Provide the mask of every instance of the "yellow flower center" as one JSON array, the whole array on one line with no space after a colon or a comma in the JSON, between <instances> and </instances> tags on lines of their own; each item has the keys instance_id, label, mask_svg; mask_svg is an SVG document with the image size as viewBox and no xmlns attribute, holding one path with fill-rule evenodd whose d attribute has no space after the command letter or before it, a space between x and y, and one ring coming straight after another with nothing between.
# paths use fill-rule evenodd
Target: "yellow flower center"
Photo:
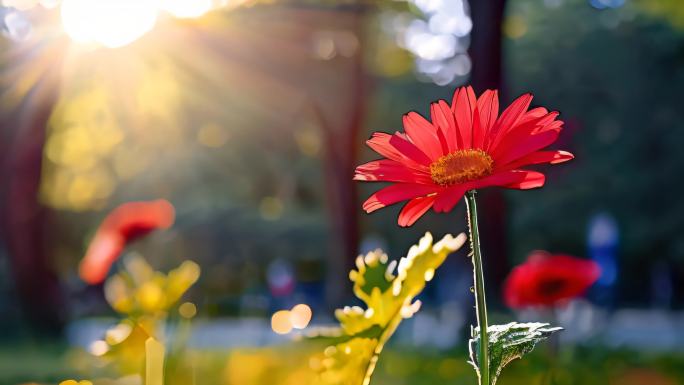
<instances>
[{"instance_id":1,"label":"yellow flower center","mask_svg":"<svg viewBox=\"0 0 684 385\"><path fill-rule=\"evenodd\" d=\"M430 165L431 178L437 184L445 186L462 183L480 178L491 174L493 167L493 159L485 151L478 149L469 149L465 150L459 150L441 157Z\"/></svg>"}]
</instances>

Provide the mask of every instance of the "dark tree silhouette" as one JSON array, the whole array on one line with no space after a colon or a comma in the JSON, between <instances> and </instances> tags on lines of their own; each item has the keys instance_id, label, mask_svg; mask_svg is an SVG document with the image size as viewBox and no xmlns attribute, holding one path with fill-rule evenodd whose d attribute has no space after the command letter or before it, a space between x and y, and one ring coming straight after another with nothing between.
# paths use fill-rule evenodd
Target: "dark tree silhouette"
<instances>
[{"instance_id":1,"label":"dark tree silhouette","mask_svg":"<svg viewBox=\"0 0 684 385\"><path fill-rule=\"evenodd\" d=\"M52 267L47 248L49 210L39 202L39 192L47 123L59 94L59 62L57 61L50 71L43 74L41 79L14 110L4 115L0 125L7 141L3 143L2 178L0 209L2 242L11 261L13 279L22 310L30 327L40 334L57 335L62 329L64 318L63 298L58 280Z\"/></svg>"},{"instance_id":2,"label":"dark tree silhouette","mask_svg":"<svg viewBox=\"0 0 684 385\"><path fill-rule=\"evenodd\" d=\"M473 27L471 35L470 55L473 63L471 78L471 83L478 94L486 89L500 89L500 97L505 99L507 95L502 79L502 24L507 0L471 0L470 4ZM507 273L506 238L506 206L501 189L490 189L481 192L478 197L479 207L482 213L481 218L481 235L483 252L486 258L485 266L488 278L488 290L493 293L499 293L500 285ZM490 298L498 298L497 295Z\"/></svg>"}]
</instances>

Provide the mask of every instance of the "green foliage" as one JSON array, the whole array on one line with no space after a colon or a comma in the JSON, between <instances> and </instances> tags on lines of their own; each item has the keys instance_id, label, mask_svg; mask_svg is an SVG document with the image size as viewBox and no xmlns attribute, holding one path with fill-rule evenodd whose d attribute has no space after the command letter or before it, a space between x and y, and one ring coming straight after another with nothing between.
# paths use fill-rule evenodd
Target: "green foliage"
<instances>
[{"instance_id":1,"label":"green foliage","mask_svg":"<svg viewBox=\"0 0 684 385\"><path fill-rule=\"evenodd\" d=\"M401 259L398 264L394 261L390 262L388 256L379 250L358 257L356 262L357 268L350 273L354 294L365 303L366 309L357 306L338 309L335 314L340 324L339 328L325 331L326 337L319 336L327 341L328 345L322 355L314 357L315 367L319 369L318 383L323 384L352 385L368 385L383 347L403 319L411 317L420 308L420 302L413 299L423 290L427 282L431 280L436 270L444 261L448 255L462 246L467 238L464 234L454 237L447 235L434 245L431 233L427 233L418 243L411 247L406 257Z\"/></svg>"},{"instance_id":2,"label":"green foliage","mask_svg":"<svg viewBox=\"0 0 684 385\"><path fill-rule=\"evenodd\" d=\"M547 338L552 334L563 329L560 327L552 327L547 323L522 323L512 322L504 325L492 325L487 328L489 335L490 370L492 374L492 385L494 385L502 370L507 364L514 360L519 358L532 351L537 343ZM474 328L472 332L473 335L469 342L471 363L479 374L479 368L477 358L477 352L480 341L479 328Z\"/></svg>"},{"instance_id":3,"label":"green foliage","mask_svg":"<svg viewBox=\"0 0 684 385\"><path fill-rule=\"evenodd\" d=\"M647 13L663 18L668 21L677 28L684 29L684 8L680 0L661 0L657 1L647 0L639 0L634 2L634 6L642 9Z\"/></svg>"},{"instance_id":4,"label":"green foliage","mask_svg":"<svg viewBox=\"0 0 684 385\"><path fill-rule=\"evenodd\" d=\"M562 133L560 140L578 159L565 166L548 168L547 180L552 181L541 190L508 194L510 226L511 249L508 254L514 262L520 261L533 248L556 250L578 255L586 253L586 228L590 218L600 212L608 212L614 216L620 231L620 254L619 297L624 300L645 302L647 298L638 287L629 284L643 276L643 255L658 255L658 259L674 263L682 262L680 229L684 219L684 205L680 204L684 180L671 177L684 167L684 157L677 147L682 141L682 130L673 130L684 118L679 87L669 85L684 84L682 45L684 41L684 30L662 20L677 18L684 8L679 0L629 0L620 8L599 10L589 6L587 0L565 0L556 7L541 6L538 0L509 1L507 13L524 21L526 34L518 38L505 40L505 66L509 98L531 90L535 95L534 104L542 104L561 112L560 118L567 122L567 130ZM658 190L658 199L652 199L653 187L667 183L668 188ZM650 218L657 218L663 225L647 226Z\"/></svg>"}]
</instances>

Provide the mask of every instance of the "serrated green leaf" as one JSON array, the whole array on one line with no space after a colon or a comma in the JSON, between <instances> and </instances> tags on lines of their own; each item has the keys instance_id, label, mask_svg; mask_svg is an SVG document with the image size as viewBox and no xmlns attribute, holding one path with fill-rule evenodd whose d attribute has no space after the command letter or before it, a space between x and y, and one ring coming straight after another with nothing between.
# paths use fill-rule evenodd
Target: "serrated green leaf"
<instances>
[{"instance_id":1,"label":"serrated green leaf","mask_svg":"<svg viewBox=\"0 0 684 385\"><path fill-rule=\"evenodd\" d=\"M356 269L349 272L354 294L365 303L365 308L356 306L339 309L334 313L340 324L340 328L326 329L313 338L325 341L328 345L322 356L313 358L312 366L320 368L319 383L341 385L368 385L380 354L385 344L393 334L402 319L411 317L420 307L420 302L414 300L449 254L459 249L467 239L464 233L454 238L449 234L434 245L431 233L427 233L416 245L412 246L407 255L398 262L394 261L390 262L386 254L379 250L358 257L356 261Z\"/></svg>"},{"instance_id":2,"label":"serrated green leaf","mask_svg":"<svg viewBox=\"0 0 684 385\"><path fill-rule=\"evenodd\" d=\"M537 343L547 338L551 335L564 329L561 327L552 327L547 323L522 323L513 322L503 325L491 325L487 328L489 341L490 371L493 375L491 381L493 385L495 384L503 368L512 361L532 351ZM474 328L472 332L472 337L469 342L471 363L475 368L479 375L479 368L477 358L478 347L480 342L479 328Z\"/></svg>"}]
</instances>

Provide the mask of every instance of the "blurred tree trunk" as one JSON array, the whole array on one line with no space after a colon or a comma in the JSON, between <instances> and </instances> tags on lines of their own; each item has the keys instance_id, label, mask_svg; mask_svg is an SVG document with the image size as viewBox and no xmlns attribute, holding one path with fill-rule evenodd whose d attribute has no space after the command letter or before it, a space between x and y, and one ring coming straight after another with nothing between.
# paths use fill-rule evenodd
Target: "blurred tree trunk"
<instances>
[{"instance_id":1,"label":"blurred tree trunk","mask_svg":"<svg viewBox=\"0 0 684 385\"><path fill-rule=\"evenodd\" d=\"M2 242L10 258L14 283L21 307L28 323L36 332L49 335L58 335L63 325L64 307L58 280L50 263L46 240L48 209L39 203L39 192L47 123L59 94L59 66L55 65L40 80L13 111L4 115L2 125L7 142L3 143L2 178L2 199L0 203Z\"/></svg>"},{"instance_id":2,"label":"blurred tree trunk","mask_svg":"<svg viewBox=\"0 0 684 385\"><path fill-rule=\"evenodd\" d=\"M367 76L364 69L363 42L366 8L359 5L355 10L350 30L360 43L356 53L351 57L348 78L350 90L349 97L350 110L341 123L332 122L321 116L324 135L326 191L328 199L329 213L333 231L328 262L328 273L326 279L326 299L329 306L337 307L341 305L348 294L348 271L353 268L358 251L359 237L358 219L360 208L356 187L352 179L358 159L358 139L363 127L367 102Z\"/></svg>"},{"instance_id":3,"label":"blurred tree trunk","mask_svg":"<svg viewBox=\"0 0 684 385\"><path fill-rule=\"evenodd\" d=\"M471 17L473 22L473 27L471 35L470 54L472 61L471 83L478 93L488 88L497 89L502 88L502 26L506 0L488 0L484 1L470 0Z\"/></svg>"},{"instance_id":4,"label":"blurred tree trunk","mask_svg":"<svg viewBox=\"0 0 684 385\"><path fill-rule=\"evenodd\" d=\"M505 8L507 0L471 0L470 5L473 28L471 36L470 54L473 64L471 78L471 83L478 94L486 89L499 89L502 100L506 100L506 94L502 79L502 26ZM478 207L481 211L481 233L483 250L488 279L488 292L493 293L499 293L503 281L508 271L506 233L506 205L501 189L485 189L478 195ZM490 295L490 298L499 298L499 295Z\"/></svg>"}]
</instances>

